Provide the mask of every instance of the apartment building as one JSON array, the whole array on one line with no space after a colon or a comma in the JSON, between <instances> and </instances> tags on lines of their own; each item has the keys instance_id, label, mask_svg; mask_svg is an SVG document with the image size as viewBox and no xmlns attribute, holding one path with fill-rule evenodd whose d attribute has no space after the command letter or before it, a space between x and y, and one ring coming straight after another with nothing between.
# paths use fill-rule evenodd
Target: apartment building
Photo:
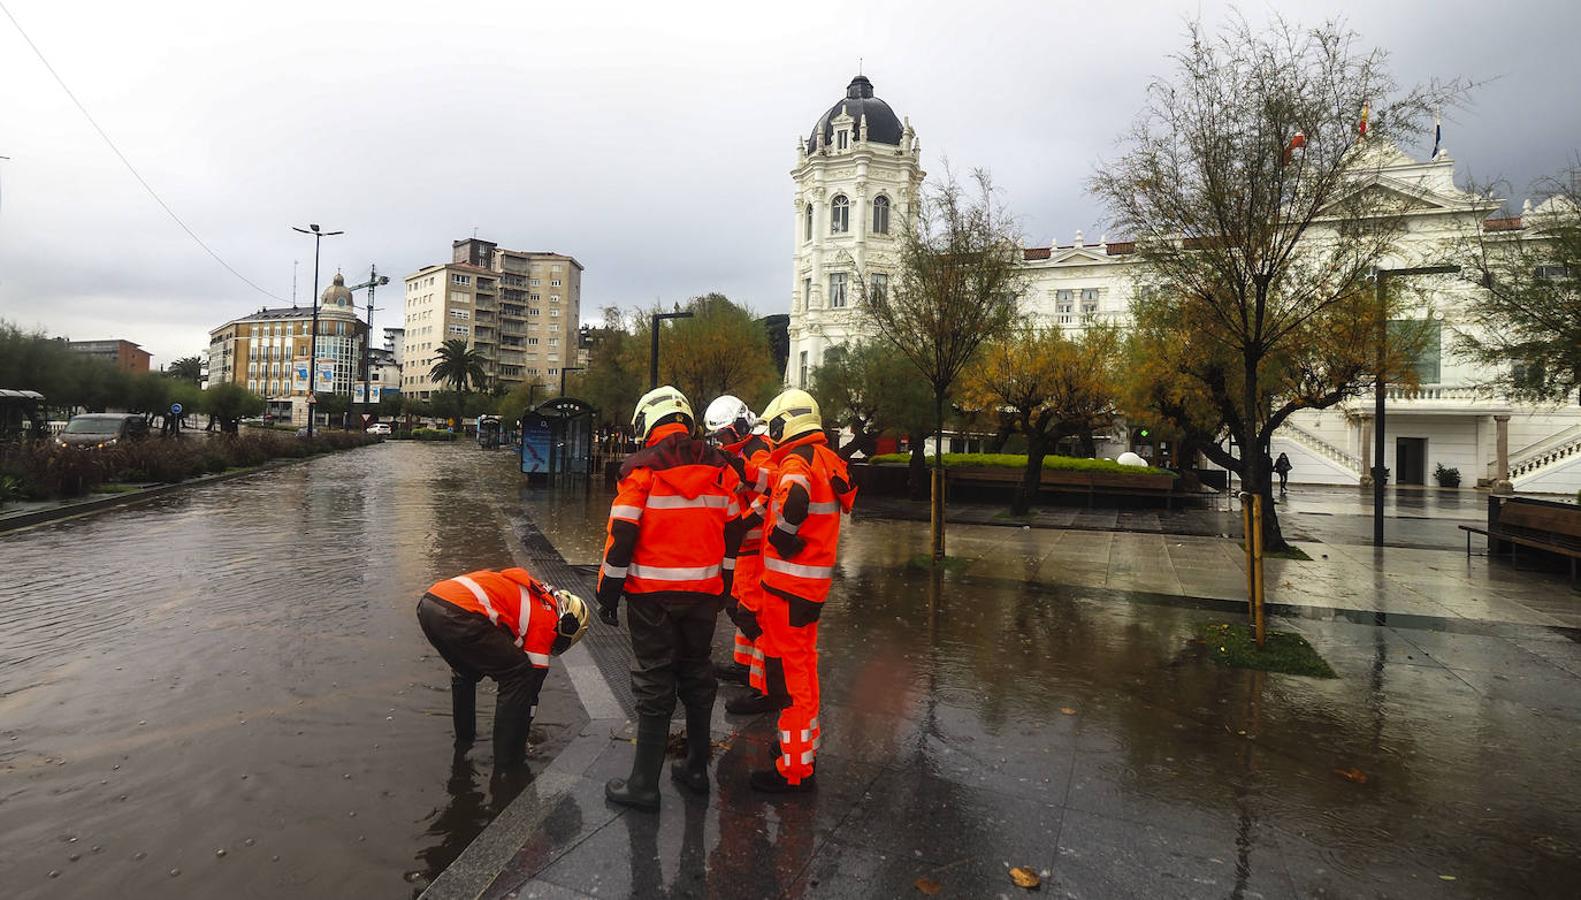
<instances>
[{"instance_id":1,"label":"apartment building","mask_svg":"<svg viewBox=\"0 0 1581 900\"><path fill-rule=\"evenodd\" d=\"M500 249L494 242L473 238L453 242L452 262L422 268L406 277L402 388L405 393L423 399L448 388L431 380L429 373L445 340L463 339L482 356L488 382L508 388L534 381L557 383L562 366L578 366L582 266L574 257L557 253Z\"/></svg>"},{"instance_id":2,"label":"apartment building","mask_svg":"<svg viewBox=\"0 0 1581 900\"><path fill-rule=\"evenodd\" d=\"M151 367L151 354L141 348L138 344L122 339L88 341L68 341L67 346L72 350L111 363L122 372L149 372Z\"/></svg>"}]
</instances>

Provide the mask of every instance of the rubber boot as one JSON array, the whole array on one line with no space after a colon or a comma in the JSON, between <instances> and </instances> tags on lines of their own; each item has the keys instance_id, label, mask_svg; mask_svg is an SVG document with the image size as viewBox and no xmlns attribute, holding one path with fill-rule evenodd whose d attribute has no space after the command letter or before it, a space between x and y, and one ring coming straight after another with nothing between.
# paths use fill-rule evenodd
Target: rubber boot
<instances>
[{"instance_id":1,"label":"rubber boot","mask_svg":"<svg viewBox=\"0 0 1581 900\"><path fill-rule=\"evenodd\" d=\"M667 747L669 722L668 717L642 717L639 721L632 771L626 779L612 779L606 783L605 793L607 800L622 805L655 812L659 807L658 781Z\"/></svg>"},{"instance_id":2,"label":"rubber boot","mask_svg":"<svg viewBox=\"0 0 1581 900\"><path fill-rule=\"evenodd\" d=\"M462 748L470 746L476 739L476 683L458 674L453 674L451 685L453 726L455 734L455 747Z\"/></svg>"},{"instance_id":3,"label":"rubber boot","mask_svg":"<svg viewBox=\"0 0 1581 900\"><path fill-rule=\"evenodd\" d=\"M715 664L714 669L717 680L724 682L741 685L747 685L749 678L749 669L745 666L732 662Z\"/></svg>"},{"instance_id":4,"label":"rubber boot","mask_svg":"<svg viewBox=\"0 0 1581 900\"><path fill-rule=\"evenodd\" d=\"M749 783L753 790L768 793L810 793L816 790L816 782L815 773L809 775L794 785L785 780L776 767L771 765L767 770L753 772L750 776Z\"/></svg>"},{"instance_id":5,"label":"rubber boot","mask_svg":"<svg viewBox=\"0 0 1581 900\"><path fill-rule=\"evenodd\" d=\"M524 765L530 728L533 718L529 710L526 714L496 715L493 736L493 746L496 771L507 772L519 769Z\"/></svg>"},{"instance_id":6,"label":"rubber boot","mask_svg":"<svg viewBox=\"0 0 1581 900\"><path fill-rule=\"evenodd\" d=\"M711 708L688 708L686 716L686 743L687 755L685 759L671 764L671 779L697 794L707 794L710 789L708 766L711 749Z\"/></svg>"},{"instance_id":7,"label":"rubber boot","mask_svg":"<svg viewBox=\"0 0 1581 900\"><path fill-rule=\"evenodd\" d=\"M753 692L726 702L726 712L735 715L754 715L786 708L790 705L790 698L785 686L783 662L775 657L768 657L765 661L765 681L766 693Z\"/></svg>"}]
</instances>

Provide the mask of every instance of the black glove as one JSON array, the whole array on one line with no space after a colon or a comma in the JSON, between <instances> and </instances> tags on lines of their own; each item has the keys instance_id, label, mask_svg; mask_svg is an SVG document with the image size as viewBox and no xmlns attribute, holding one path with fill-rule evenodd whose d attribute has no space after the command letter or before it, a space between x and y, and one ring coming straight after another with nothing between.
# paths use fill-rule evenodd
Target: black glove
<instances>
[{"instance_id":1,"label":"black glove","mask_svg":"<svg viewBox=\"0 0 1581 900\"><path fill-rule=\"evenodd\" d=\"M756 614L751 610L738 605L733 621L741 631L749 640L756 641L762 636L763 632L757 620Z\"/></svg>"},{"instance_id":2,"label":"black glove","mask_svg":"<svg viewBox=\"0 0 1581 900\"><path fill-rule=\"evenodd\" d=\"M719 596L722 602L727 605L733 601L733 589L734 569L722 569L722 588Z\"/></svg>"},{"instance_id":3,"label":"black glove","mask_svg":"<svg viewBox=\"0 0 1581 900\"><path fill-rule=\"evenodd\" d=\"M821 614L822 604L798 597L789 596L789 624L793 627L804 627L817 621Z\"/></svg>"},{"instance_id":4,"label":"black glove","mask_svg":"<svg viewBox=\"0 0 1581 900\"><path fill-rule=\"evenodd\" d=\"M725 594L720 596L721 611L735 624L739 627L738 617L742 608L736 600L728 594Z\"/></svg>"},{"instance_id":5,"label":"black glove","mask_svg":"<svg viewBox=\"0 0 1581 900\"><path fill-rule=\"evenodd\" d=\"M790 559L795 557L805 545L804 541L796 535L790 533L778 527L769 530L767 539L783 559Z\"/></svg>"},{"instance_id":6,"label":"black glove","mask_svg":"<svg viewBox=\"0 0 1581 900\"><path fill-rule=\"evenodd\" d=\"M618 609L618 596L606 602L601 597L600 602L599 619L608 626L619 628Z\"/></svg>"}]
</instances>

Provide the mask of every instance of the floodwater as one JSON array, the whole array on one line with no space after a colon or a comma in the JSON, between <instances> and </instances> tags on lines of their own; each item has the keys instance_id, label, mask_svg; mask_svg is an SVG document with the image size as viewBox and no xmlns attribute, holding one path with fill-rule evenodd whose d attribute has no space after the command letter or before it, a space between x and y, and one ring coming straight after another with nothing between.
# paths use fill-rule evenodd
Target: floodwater
<instances>
[{"instance_id":1,"label":"floodwater","mask_svg":"<svg viewBox=\"0 0 1581 900\"><path fill-rule=\"evenodd\" d=\"M500 511L503 498L515 498L518 479L509 456L468 447L389 443L165 497L137 507L0 535L0 878L6 897L281 897L410 896L453 859L520 785L490 783L491 682L479 693L479 743L465 759L452 760L447 670L419 633L412 610L432 582L473 568L512 565ZM532 734L535 759L551 754L580 714L563 673L553 672Z\"/></svg>"}]
</instances>

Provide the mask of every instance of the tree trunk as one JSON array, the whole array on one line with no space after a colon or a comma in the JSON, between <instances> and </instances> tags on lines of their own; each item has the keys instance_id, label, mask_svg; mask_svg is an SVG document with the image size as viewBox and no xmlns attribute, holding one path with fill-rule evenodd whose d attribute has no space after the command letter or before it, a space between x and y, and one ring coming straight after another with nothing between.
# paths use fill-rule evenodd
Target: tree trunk
<instances>
[{"instance_id":1,"label":"tree trunk","mask_svg":"<svg viewBox=\"0 0 1581 900\"><path fill-rule=\"evenodd\" d=\"M1046 455L1049 441L1047 435L1036 435L1028 434L1027 461L1023 474L1023 478L1014 495L1011 510L1014 515L1023 516L1028 513L1040 490L1043 461Z\"/></svg>"},{"instance_id":2,"label":"tree trunk","mask_svg":"<svg viewBox=\"0 0 1581 900\"><path fill-rule=\"evenodd\" d=\"M1084 429L1079 434L1079 438L1083 454L1088 458L1096 458L1096 447L1094 435L1091 429Z\"/></svg>"},{"instance_id":3,"label":"tree trunk","mask_svg":"<svg viewBox=\"0 0 1581 900\"><path fill-rule=\"evenodd\" d=\"M945 471L943 462L942 425L944 397L942 392L936 392L935 401L935 453L932 482L930 519L931 523L932 557L936 561L945 559Z\"/></svg>"},{"instance_id":4,"label":"tree trunk","mask_svg":"<svg viewBox=\"0 0 1581 900\"><path fill-rule=\"evenodd\" d=\"M908 436L911 454L908 466L908 492L912 500L925 499L928 495L928 471L925 453L927 436L923 434L913 433Z\"/></svg>"},{"instance_id":5,"label":"tree trunk","mask_svg":"<svg viewBox=\"0 0 1581 900\"><path fill-rule=\"evenodd\" d=\"M986 450L990 453L1001 453L1014 429L1013 423L1001 416L999 425L994 436L990 441Z\"/></svg>"}]
</instances>

